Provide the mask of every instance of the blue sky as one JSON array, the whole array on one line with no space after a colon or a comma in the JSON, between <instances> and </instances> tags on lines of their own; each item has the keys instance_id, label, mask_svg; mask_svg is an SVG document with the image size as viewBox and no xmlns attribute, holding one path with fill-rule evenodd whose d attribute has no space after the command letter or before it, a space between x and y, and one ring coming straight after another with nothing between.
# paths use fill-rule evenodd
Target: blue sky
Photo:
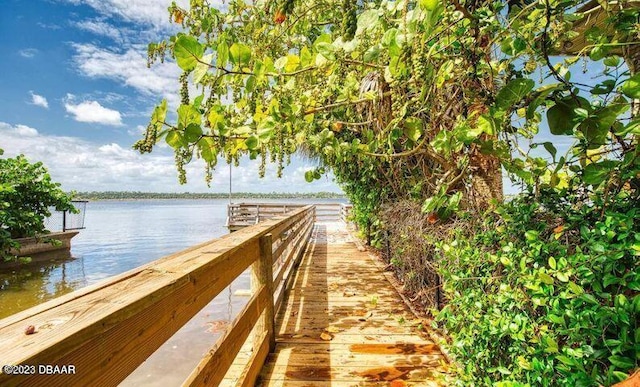
<instances>
[{"instance_id":1,"label":"blue sky","mask_svg":"<svg viewBox=\"0 0 640 387\"><path fill-rule=\"evenodd\" d=\"M139 139L154 106L163 98L168 98L170 105L176 106L179 70L174 64L156 64L150 70L146 66L146 47L148 43L166 37L171 31L167 9L171 0L5 0L0 18L0 44L4 54L0 66L0 148L5 149L5 157L23 153L32 161L43 161L55 180L61 182L65 190L87 191L98 190L130 190L168 192L228 192L229 168L221 164L215 173L211 189L204 184L202 163L194 163L188 167L188 185L178 185L171 151L165 147L156 149L151 155L141 155L131 149L131 145ZM281 179L275 178L275 167L268 167L266 179L257 179L258 164L247 159L233 170L233 191L272 192L340 191L329 176L310 184L304 180L304 172L314 165L308 161L295 157ZM188 0L179 0L178 5L187 6Z\"/></svg>"}]
</instances>

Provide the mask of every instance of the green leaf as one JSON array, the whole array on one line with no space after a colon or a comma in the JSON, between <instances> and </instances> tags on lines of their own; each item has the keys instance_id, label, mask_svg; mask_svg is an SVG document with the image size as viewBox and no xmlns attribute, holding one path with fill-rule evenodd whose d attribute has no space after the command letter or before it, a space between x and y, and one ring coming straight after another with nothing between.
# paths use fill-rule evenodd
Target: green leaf
<instances>
[{"instance_id":1,"label":"green leaf","mask_svg":"<svg viewBox=\"0 0 640 387\"><path fill-rule=\"evenodd\" d=\"M589 109L590 105L588 101L581 97L569 97L556 101L555 105L548 109L547 116L550 132L555 135L570 135L573 133L573 129L577 122L577 118L575 110L577 108Z\"/></svg>"},{"instance_id":2,"label":"green leaf","mask_svg":"<svg viewBox=\"0 0 640 387\"><path fill-rule=\"evenodd\" d=\"M436 9L438 5L439 1L440 0L419 0L419 2L418 2L421 8L430 11L432 11Z\"/></svg>"},{"instance_id":3,"label":"green leaf","mask_svg":"<svg viewBox=\"0 0 640 387\"><path fill-rule=\"evenodd\" d=\"M235 43L229 48L231 62L235 65L241 66L244 65L248 65L250 61L252 54L250 47L246 45L239 43Z\"/></svg>"},{"instance_id":4,"label":"green leaf","mask_svg":"<svg viewBox=\"0 0 640 387\"><path fill-rule=\"evenodd\" d=\"M373 62L377 60L380 54L380 47L379 45L375 45L371 47L365 52L365 53L363 58L365 62Z\"/></svg>"},{"instance_id":5,"label":"green leaf","mask_svg":"<svg viewBox=\"0 0 640 387\"><path fill-rule=\"evenodd\" d=\"M556 276L561 282L568 282L569 280L569 278L567 274L563 272L558 272L557 271Z\"/></svg>"},{"instance_id":6,"label":"green leaf","mask_svg":"<svg viewBox=\"0 0 640 387\"><path fill-rule=\"evenodd\" d=\"M627 125L618 130L615 131L615 134L620 136L624 136L629 134L634 135L640 135L640 119L635 119L627 124Z\"/></svg>"},{"instance_id":7,"label":"green leaf","mask_svg":"<svg viewBox=\"0 0 640 387\"><path fill-rule=\"evenodd\" d=\"M612 160L607 160L597 163L593 163L586 166L583 171L583 179L586 184L589 184L594 186L598 186L608 178L609 174L618 164L618 163Z\"/></svg>"},{"instance_id":8,"label":"green leaf","mask_svg":"<svg viewBox=\"0 0 640 387\"><path fill-rule=\"evenodd\" d=\"M166 141L168 145L175 149L187 146L187 144L182 134L177 130L171 130L167 133L166 137Z\"/></svg>"},{"instance_id":9,"label":"green leaf","mask_svg":"<svg viewBox=\"0 0 640 387\"><path fill-rule=\"evenodd\" d=\"M631 359L626 357L615 355L608 357L608 359L611 363L612 364L619 369L624 370L628 370L634 367L635 366L635 362Z\"/></svg>"},{"instance_id":10,"label":"green leaf","mask_svg":"<svg viewBox=\"0 0 640 387\"><path fill-rule=\"evenodd\" d=\"M570 366L577 366L578 364L577 360L573 358L567 356L561 355L559 355L555 358L564 364Z\"/></svg>"},{"instance_id":11,"label":"green leaf","mask_svg":"<svg viewBox=\"0 0 640 387\"><path fill-rule=\"evenodd\" d=\"M405 133L408 138L415 142L417 142L422 135L422 121L419 119L414 117L410 117L405 120L404 125L405 129Z\"/></svg>"},{"instance_id":12,"label":"green leaf","mask_svg":"<svg viewBox=\"0 0 640 387\"><path fill-rule=\"evenodd\" d=\"M376 26L379 18L377 9L370 9L363 12L358 16L357 24L357 28L356 35L364 31L372 29Z\"/></svg>"},{"instance_id":13,"label":"green leaf","mask_svg":"<svg viewBox=\"0 0 640 387\"><path fill-rule=\"evenodd\" d=\"M631 77L627 80L621 85L620 89L625 96L636 99L640 97L640 72Z\"/></svg>"},{"instance_id":14,"label":"green leaf","mask_svg":"<svg viewBox=\"0 0 640 387\"><path fill-rule=\"evenodd\" d=\"M556 261L554 257L549 257L548 262L549 267L554 270L558 267L557 266Z\"/></svg>"},{"instance_id":15,"label":"green leaf","mask_svg":"<svg viewBox=\"0 0 640 387\"><path fill-rule=\"evenodd\" d=\"M543 145L546 150L550 153L554 160L555 160L556 154L557 154L557 150L555 146L550 142L544 142Z\"/></svg>"},{"instance_id":16,"label":"green leaf","mask_svg":"<svg viewBox=\"0 0 640 387\"><path fill-rule=\"evenodd\" d=\"M316 48L319 53L327 59L330 60L334 61L336 59L335 54L335 47L330 43L325 43L324 42L316 44Z\"/></svg>"},{"instance_id":17,"label":"green leaf","mask_svg":"<svg viewBox=\"0 0 640 387\"><path fill-rule=\"evenodd\" d=\"M197 141L200 137L203 134L202 129L199 124L192 123L187 126L185 130L184 137L185 140L190 143Z\"/></svg>"},{"instance_id":18,"label":"green leaf","mask_svg":"<svg viewBox=\"0 0 640 387\"><path fill-rule=\"evenodd\" d=\"M620 62L620 58L616 56L611 56L606 58L605 58L603 62L606 66L614 67L618 66Z\"/></svg>"},{"instance_id":19,"label":"green leaf","mask_svg":"<svg viewBox=\"0 0 640 387\"><path fill-rule=\"evenodd\" d=\"M229 48L226 42L222 42L218 44L217 48L217 52L216 65L219 67L225 67L229 59Z\"/></svg>"},{"instance_id":20,"label":"green leaf","mask_svg":"<svg viewBox=\"0 0 640 387\"><path fill-rule=\"evenodd\" d=\"M153 111L151 119L152 123L162 125L162 123L166 120L167 108L167 100L163 99L159 105L155 107L154 111Z\"/></svg>"},{"instance_id":21,"label":"green leaf","mask_svg":"<svg viewBox=\"0 0 640 387\"><path fill-rule=\"evenodd\" d=\"M173 51L178 65L183 71L190 71L194 69L204 53L204 48L194 36L181 35L175 42Z\"/></svg>"},{"instance_id":22,"label":"green leaf","mask_svg":"<svg viewBox=\"0 0 640 387\"><path fill-rule=\"evenodd\" d=\"M203 159L208 163L213 163L217 158L217 150L215 141L211 138L205 137L198 142L198 146L200 150L200 154Z\"/></svg>"},{"instance_id":23,"label":"green leaf","mask_svg":"<svg viewBox=\"0 0 640 387\"><path fill-rule=\"evenodd\" d=\"M259 144L259 140L257 136L255 135L250 135L245 141L245 143L248 149L251 150L255 150L257 149Z\"/></svg>"},{"instance_id":24,"label":"green leaf","mask_svg":"<svg viewBox=\"0 0 640 387\"><path fill-rule=\"evenodd\" d=\"M302 67L305 67L310 65L313 64L314 59L309 49L305 46L301 49L300 56L300 62Z\"/></svg>"},{"instance_id":25,"label":"green leaf","mask_svg":"<svg viewBox=\"0 0 640 387\"><path fill-rule=\"evenodd\" d=\"M574 294L579 295L583 293L584 293L584 289L578 285L574 282L569 282L568 284L569 288Z\"/></svg>"},{"instance_id":26,"label":"green leaf","mask_svg":"<svg viewBox=\"0 0 640 387\"><path fill-rule=\"evenodd\" d=\"M213 59L213 54L208 54L203 56L200 62L198 62L193 71L193 81L198 84L206 74L210 67L210 65Z\"/></svg>"},{"instance_id":27,"label":"green leaf","mask_svg":"<svg viewBox=\"0 0 640 387\"><path fill-rule=\"evenodd\" d=\"M541 281L546 284L549 285L553 285L554 283L554 281L552 277L545 273L541 272L539 272L538 275Z\"/></svg>"},{"instance_id":28,"label":"green leaf","mask_svg":"<svg viewBox=\"0 0 640 387\"><path fill-rule=\"evenodd\" d=\"M558 351L558 345L556 341L552 338L548 336L544 336L544 343L546 347L544 351L548 353L557 353Z\"/></svg>"},{"instance_id":29,"label":"green leaf","mask_svg":"<svg viewBox=\"0 0 640 387\"><path fill-rule=\"evenodd\" d=\"M310 183L314 181L314 174L313 170L309 170L305 172L305 180Z\"/></svg>"},{"instance_id":30,"label":"green leaf","mask_svg":"<svg viewBox=\"0 0 640 387\"><path fill-rule=\"evenodd\" d=\"M495 121L493 117L489 115L482 115L478 118L477 123L477 129L480 130L480 133L485 133L489 135L494 135L496 132L496 125Z\"/></svg>"},{"instance_id":31,"label":"green leaf","mask_svg":"<svg viewBox=\"0 0 640 387\"><path fill-rule=\"evenodd\" d=\"M245 86L246 92L251 93L254 91L256 82L256 77L252 75L251 75L246 78Z\"/></svg>"},{"instance_id":32,"label":"green leaf","mask_svg":"<svg viewBox=\"0 0 640 387\"><path fill-rule=\"evenodd\" d=\"M536 83L530 79L518 78L511 81L499 91L496 97L496 106L502 110L506 110L526 96L532 91Z\"/></svg>"},{"instance_id":33,"label":"green leaf","mask_svg":"<svg viewBox=\"0 0 640 387\"><path fill-rule=\"evenodd\" d=\"M572 113L572 109L568 108L565 104L556 104L550 108L547 112L547 118L549 126L550 132L555 135L568 135L572 134L573 124L571 119Z\"/></svg>"},{"instance_id":34,"label":"green leaf","mask_svg":"<svg viewBox=\"0 0 640 387\"><path fill-rule=\"evenodd\" d=\"M195 124L200 125L201 123L201 117L200 112L191 105L182 105L177 109L178 115L178 128L183 129L191 124Z\"/></svg>"},{"instance_id":35,"label":"green leaf","mask_svg":"<svg viewBox=\"0 0 640 387\"><path fill-rule=\"evenodd\" d=\"M539 236L539 232L538 232L534 230L529 230L525 232L525 236L526 240L530 242L538 240Z\"/></svg>"},{"instance_id":36,"label":"green leaf","mask_svg":"<svg viewBox=\"0 0 640 387\"><path fill-rule=\"evenodd\" d=\"M598 84L594 87L592 88L590 92L595 95L598 95L607 94L613 90L615 86L615 81L611 79L608 79Z\"/></svg>"}]
</instances>

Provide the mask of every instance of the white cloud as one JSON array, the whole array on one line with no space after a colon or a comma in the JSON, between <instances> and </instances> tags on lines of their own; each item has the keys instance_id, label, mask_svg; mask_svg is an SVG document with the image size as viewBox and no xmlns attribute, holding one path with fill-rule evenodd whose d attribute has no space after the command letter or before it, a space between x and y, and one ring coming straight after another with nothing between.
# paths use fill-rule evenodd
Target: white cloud
<instances>
[{"instance_id":1,"label":"white cloud","mask_svg":"<svg viewBox=\"0 0 640 387\"><path fill-rule=\"evenodd\" d=\"M64 106L67 112L73 115L73 117L77 122L98 123L106 125L118 126L122 126L121 114L116 110L105 108L96 101L87 101L76 104L73 103L73 96L68 96Z\"/></svg>"},{"instance_id":2,"label":"white cloud","mask_svg":"<svg viewBox=\"0 0 640 387\"><path fill-rule=\"evenodd\" d=\"M75 26L83 30L91 32L97 35L108 37L114 40L119 41L123 40L122 34L120 30L114 26L106 22L99 20L86 20L75 23Z\"/></svg>"},{"instance_id":3,"label":"white cloud","mask_svg":"<svg viewBox=\"0 0 640 387\"><path fill-rule=\"evenodd\" d=\"M24 48L26 49L19 50L18 53L21 56L28 59L32 58L40 51L34 48Z\"/></svg>"},{"instance_id":4,"label":"white cloud","mask_svg":"<svg viewBox=\"0 0 640 387\"><path fill-rule=\"evenodd\" d=\"M130 148L116 143L99 144L74 137L48 135L40 133L35 129L22 125L16 125L0 122L0 136L6 157L24 154L31 162L42 161L48 169L54 181L61 182L64 190L89 191L102 191L193 192L228 192L229 167L222 162L215 170L211 188L207 187L204 181L204 167L202 162L197 161L187 165L188 185L182 186L178 184L173 155L170 149L157 149L151 154L142 155ZM304 161L294 157L291 165L284 170L284 176L281 180L275 177L276 166L272 165L267 166L267 176L263 179L258 178L258 161L243 160L240 166L232 168L233 192L297 192L338 191L337 187L328 179L322 179L311 184L304 182L304 171L309 168Z\"/></svg>"},{"instance_id":5,"label":"white cloud","mask_svg":"<svg viewBox=\"0 0 640 387\"><path fill-rule=\"evenodd\" d=\"M180 74L180 69L173 63L168 62L154 64L151 68L147 68L146 46L140 45L131 46L122 52L115 51L89 44L73 44L76 54L73 59L79 71L84 75L91 78L103 78L126 84L147 96L162 97L167 98L172 106L177 106L179 98L177 94L178 86L176 81Z\"/></svg>"},{"instance_id":6,"label":"white cloud","mask_svg":"<svg viewBox=\"0 0 640 387\"><path fill-rule=\"evenodd\" d=\"M119 17L129 22L149 24L158 28L169 26L169 17L167 9L170 2L163 0L67 0L75 5L84 4L93 8L101 14L108 17ZM177 0L176 2L180 7L188 9L189 4L189 0ZM221 1L212 1L211 4L221 4Z\"/></svg>"},{"instance_id":7,"label":"white cloud","mask_svg":"<svg viewBox=\"0 0 640 387\"><path fill-rule=\"evenodd\" d=\"M13 133L19 136L28 137L34 137L38 135L38 131L35 129L25 125L20 125L20 124L13 127L9 128L12 132Z\"/></svg>"},{"instance_id":8,"label":"white cloud","mask_svg":"<svg viewBox=\"0 0 640 387\"><path fill-rule=\"evenodd\" d=\"M38 106L48 109L49 107L47 99L43 96L36 94L31 91L30 92L30 93L32 97L32 104Z\"/></svg>"}]
</instances>

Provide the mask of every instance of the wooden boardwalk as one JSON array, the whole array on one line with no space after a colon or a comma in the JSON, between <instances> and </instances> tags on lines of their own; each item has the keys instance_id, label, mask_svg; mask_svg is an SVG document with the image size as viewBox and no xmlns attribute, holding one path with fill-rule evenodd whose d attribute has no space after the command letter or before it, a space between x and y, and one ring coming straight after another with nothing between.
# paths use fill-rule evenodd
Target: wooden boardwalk
<instances>
[{"instance_id":1,"label":"wooden boardwalk","mask_svg":"<svg viewBox=\"0 0 640 387\"><path fill-rule=\"evenodd\" d=\"M276 317L276 351L269 355L258 379L256 386L438 386L441 374L447 367L445 360L437 345L418 329L418 321L406 306L377 264L366 252L360 251L351 239L343 223L320 223L315 226L312 240L298 270L287 300Z\"/></svg>"}]
</instances>

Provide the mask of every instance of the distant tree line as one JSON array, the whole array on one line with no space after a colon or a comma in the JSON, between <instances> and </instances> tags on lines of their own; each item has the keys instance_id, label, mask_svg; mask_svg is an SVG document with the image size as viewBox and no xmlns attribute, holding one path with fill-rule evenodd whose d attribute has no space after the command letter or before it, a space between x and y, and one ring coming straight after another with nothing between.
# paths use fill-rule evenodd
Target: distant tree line
<instances>
[{"instance_id":1,"label":"distant tree line","mask_svg":"<svg viewBox=\"0 0 640 387\"><path fill-rule=\"evenodd\" d=\"M113 200L136 199L224 199L229 198L229 193L194 193L190 192L174 193L151 192L129 191L109 191L99 192L93 191L91 192L78 192L75 196L76 199L93 200ZM233 199L297 199L319 199L346 198L343 194L331 192L299 193L289 193L275 192L267 193L245 192L239 192L231 194Z\"/></svg>"}]
</instances>

